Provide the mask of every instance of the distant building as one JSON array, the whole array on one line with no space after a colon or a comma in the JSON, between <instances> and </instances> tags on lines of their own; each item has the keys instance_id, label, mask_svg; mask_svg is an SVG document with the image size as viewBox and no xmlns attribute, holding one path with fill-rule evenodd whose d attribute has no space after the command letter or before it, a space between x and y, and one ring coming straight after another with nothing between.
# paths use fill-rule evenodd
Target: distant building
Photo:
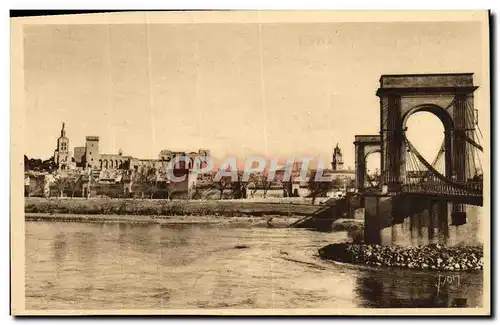
<instances>
[{"instance_id":1,"label":"distant building","mask_svg":"<svg viewBox=\"0 0 500 325\"><path fill-rule=\"evenodd\" d=\"M98 165L98 169L131 169L131 160L134 159L130 156L125 156L120 152L117 154L99 154Z\"/></svg>"},{"instance_id":2,"label":"distant building","mask_svg":"<svg viewBox=\"0 0 500 325\"><path fill-rule=\"evenodd\" d=\"M325 175L329 175L333 176L334 179L347 180L354 180L355 178L355 172L352 170L342 170L338 171L327 171L323 174Z\"/></svg>"},{"instance_id":3,"label":"distant building","mask_svg":"<svg viewBox=\"0 0 500 325\"><path fill-rule=\"evenodd\" d=\"M207 160L210 156L210 150L204 149L200 149L196 152L192 152L164 150L160 151L158 159L144 159L123 155L121 150L116 154L100 153L99 146L100 137L96 136L86 136L85 141L85 146L74 147L74 151L75 155L73 159L69 150L69 139L66 135L65 125L63 122L60 136L57 141L57 148L54 153L54 158L56 163L60 169L65 169L70 166L90 170L93 176L101 181L105 181L109 182L118 181L124 175L130 176L134 173L140 173L148 169L155 169L160 181L167 181L169 164L174 158L181 156L188 157L187 161L181 161L173 167L173 175L177 177L184 175L188 176L184 185L176 183L175 187L190 189L196 182L199 175L194 169L196 161L200 161L202 168L207 166ZM120 170L129 171L125 174L120 172Z\"/></svg>"},{"instance_id":4,"label":"distant building","mask_svg":"<svg viewBox=\"0 0 500 325\"><path fill-rule=\"evenodd\" d=\"M84 167L85 157L86 148L84 147L74 147L74 156L75 162L77 167Z\"/></svg>"},{"instance_id":5,"label":"distant building","mask_svg":"<svg viewBox=\"0 0 500 325\"><path fill-rule=\"evenodd\" d=\"M342 188L347 189L350 187L352 182L355 178L355 171L344 167L343 156L341 149L337 143L333 150L332 159L331 166L332 164L332 170L323 170L323 175L326 176L332 177L336 183L342 186Z\"/></svg>"},{"instance_id":6,"label":"distant building","mask_svg":"<svg viewBox=\"0 0 500 325\"><path fill-rule=\"evenodd\" d=\"M333 172L334 171L339 171L344 169L344 165L342 155L341 149L339 147L338 142L336 146L334 149L334 151L332 157L332 163L331 163Z\"/></svg>"},{"instance_id":7,"label":"distant building","mask_svg":"<svg viewBox=\"0 0 500 325\"><path fill-rule=\"evenodd\" d=\"M185 152L177 151L165 150L161 150L159 154L158 160L170 162L173 159L178 156L185 155Z\"/></svg>"},{"instance_id":8,"label":"distant building","mask_svg":"<svg viewBox=\"0 0 500 325\"><path fill-rule=\"evenodd\" d=\"M85 167L88 167L95 168L98 166L99 154L99 137L97 136L87 136L86 138L85 149Z\"/></svg>"},{"instance_id":9,"label":"distant building","mask_svg":"<svg viewBox=\"0 0 500 325\"><path fill-rule=\"evenodd\" d=\"M207 166L207 161L210 157L210 150L203 149L199 149L198 152L192 152L188 153L181 151L162 150L159 154L159 160L169 162L175 158L181 156L185 156L189 158L187 169L191 169L195 167L195 162L196 160L200 161L200 167L203 168ZM181 161L175 166L178 168L186 168L185 161Z\"/></svg>"},{"instance_id":10,"label":"distant building","mask_svg":"<svg viewBox=\"0 0 500 325\"><path fill-rule=\"evenodd\" d=\"M65 123L62 123L62 128L60 132L60 136L57 140L57 147L54 153L54 160L57 165L59 169L65 169L69 168L72 162L71 152L69 150L69 140L66 136Z\"/></svg>"},{"instance_id":11,"label":"distant building","mask_svg":"<svg viewBox=\"0 0 500 325\"><path fill-rule=\"evenodd\" d=\"M157 186L163 194L158 194L161 198L174 197L182 197L189 196L197 182L198 178L205 179L210 173L200 175L195 168L195 162L201 160L201 167L205 167L210 154L210 150L202 149L188 153L181 151L161 150L158 159L144 159L123 155L121 148L117 154L99 153L99 136L86 136L84 146L74 147L74 158L69 150L69 139L66 135L65 123L63 123L57 143L57 147L54 152L54 161L59 169L71 169L70 173L81 176L82 183L81 188L81 195L86 197L90 195L107 195L113 197L128 196L140 193L143 176L156 177ZM39 190L37 195L44 195L49 196L49 185L54 182L49 179L54 175L49 174L45 176L44 188ZM32 187L36 187L29 177L25 177L25 195L34 195ZM189 158L171 167L170 162L179 155ZM172 176L177 177L186 176L182 182L173 181Z\"/></svg>"}]
</instances>

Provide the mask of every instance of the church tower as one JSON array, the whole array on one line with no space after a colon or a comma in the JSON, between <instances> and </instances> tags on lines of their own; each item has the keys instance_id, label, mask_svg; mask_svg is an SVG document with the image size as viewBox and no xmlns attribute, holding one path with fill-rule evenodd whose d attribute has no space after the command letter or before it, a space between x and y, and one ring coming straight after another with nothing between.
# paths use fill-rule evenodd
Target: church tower
<instances>
[{"instance_id":1,"label":"church tower","mask_svg":"<svg viewBox=\"0 0 500 325\"><path fill-rule=\"evenodd\" d=\"M332 157L332 167L333 171L338 171L343 170L343 162L341 149L339 147L338 142L336 146L334 149Z\"/></svg>"},{"instance_id":2,"label":"church tower","mask_svg":"<svg viewBox=\"0 0 500 325\"><path fill-rule=\"evenodd\" d=\"M66 136L65 123L63 122L62 124L62 128L60 132L60 136L57 141L57 148L54 153L54 159L55 163L59 166L59 169L65 169L69 166L71 158L70 159L69 148L69 140Z\"/></svg>"}]
</instances>

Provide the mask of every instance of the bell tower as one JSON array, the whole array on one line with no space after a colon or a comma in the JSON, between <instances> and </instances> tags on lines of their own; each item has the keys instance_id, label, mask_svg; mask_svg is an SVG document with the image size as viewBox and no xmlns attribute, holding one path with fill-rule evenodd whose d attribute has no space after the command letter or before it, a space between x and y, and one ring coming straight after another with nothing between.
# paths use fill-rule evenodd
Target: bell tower
<instances>
[{"instance_id":1,"label":"bell tower","mask_svg":"<svg viewBox=\"0 0 500 325\"><path fill-rule=\"evenodd\" d=\"M54 153L54 158L55 162L59 167L60 169L64 169L69 166L70 161L69 146L69 140L66 136L65 124L63 121L62 126L60 133L60 136L57 141L57 148Z\"/></svg>"},{"instance_id":2,"label":"bell tower","mask_svg":"<svg viewBox=\"0 0 500 325\"><path fill-rule=\"evenodd\" d=\"M334 151L332 157L332 163L331 163L333 172L334 171L343 170L343 165L342 152L337 142L336 148L335 146Z\"/></svg>"}]
</instances>

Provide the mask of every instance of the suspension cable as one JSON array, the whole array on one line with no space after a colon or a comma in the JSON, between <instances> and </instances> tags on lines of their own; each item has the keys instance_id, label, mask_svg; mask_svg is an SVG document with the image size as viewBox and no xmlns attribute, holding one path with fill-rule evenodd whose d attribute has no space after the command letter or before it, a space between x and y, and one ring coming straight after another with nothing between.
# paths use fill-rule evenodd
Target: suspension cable
<instances>
[{"instance_id":1,"label":"suspension cable","mask_svg":"<svg viewBox=\"0 0 500 325\"><path fill-rule=\"evenodd\" d=\"M470 190L469 188L460 183L457 183L448 179L444 176L439 173L433 166L426 161L411 143L406 137L407 136L403 135L407 144L410 149L416 156L425 167L430 170L433 175L438 179L446 183L465 190Z\"/></svg>"}]
</instances>

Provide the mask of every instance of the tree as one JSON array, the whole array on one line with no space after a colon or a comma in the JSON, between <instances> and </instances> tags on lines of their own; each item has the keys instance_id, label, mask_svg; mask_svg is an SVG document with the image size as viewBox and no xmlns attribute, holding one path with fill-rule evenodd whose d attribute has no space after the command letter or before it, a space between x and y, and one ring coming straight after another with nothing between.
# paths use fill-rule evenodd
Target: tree
<instances>
[{"instance_id":1,"label":"tree","mask_svg":"<svg viewBox=\"0 0 500 325\"><path fill-rule=\"evenodd\" d=\"M80 175L74 175L70 177L68 177L68 186L71 192L71 198L74 198L74 195L76 191L80 188L81 188L82 180L82 176Z\"/></svg>"},{"instance_id":2,"label":"tree","mask_svg":"<svg viewBox=\"0 0 500 325\"><path fill-rule=\"evenodd\" d=\"M340 178L334 178L332 181L331 188L339 189L343 189L344 188L346 184L346 180L344 180Z\"/></svg>"},{"instance_id":3,"label":"tree","mask_svg":"<svg viewBox=\"0 0 500 325\"><path fill-rule=\"evenodd\" d=\"M317 197L326 195L327 192L333 188L333 182L327 181L322 181L316 180L316 175L317 175L319 171L315 171L311 173L311 174L308 181L308 188L310 192L309 196L310 196L312 200L312 204L314 204Z\"/></svg>"},{"instance_id":4,"label":"tree","mask_svg":"<svg viewBox=\"0 0 500 325\"><path fill-rule=\"evenodd\" d=\"M281 187L283 191L283 196L286 197L291 197L293 196L292 191L292 180L290 176L288 179L285 179L284 177L285 175L281 173L280 173L276 175L276 179L274 183L275 184L278 186L282 186Z\"/></svg>"},{"instance_id":5,"label":"tree","mask_svg":"<svg viewBox=\"0 0 500 325\"><path fill-rule=\"evenodd\" d=\"M55 162L55 160L53 156L52 157L46 160L42 161L42 163L40 167L40 171L43 171L51 173L57 171L58 167L58 166Z\"/></svg>"},{"instance_id":6,"label":"tree","mask_svg":"<svg viewBox=\"0 0 500 325\"><path fill-rule=\"evenodd\" d=\"M192 193L191 198L192 199L197 200L202 199L203 196L202 193L201 189L199 187L195 187Z\"/></svg>"},{"instance_id":7,"label":"tree","mask_svg":"<svg viewBox=\"0 0 500 325\"><path fill-rule=\"evenodd\" d=\"M283 189L284 195L284 197L291 197L293 196L292 189L292 182L290 181L282 181L281 184Z\"/></svg>"},{"instance_id":8,"label":"tree","mask_svg":"<svg viewBox=\"0 0 500 325\"><path fill-rule=\"evenodd\" d=\"M49 175L44 175L43 180L43 197L47 198L50 197L50 184L54 182L54 178L52 174L47 174Z\"/></svg>"},{"instance_id":9,"label":"tree","mask_svg":"<svg viewBox=\"0 0 500 325\"><path fill-rule=\"evenodd\" d=\"M42 160L40 159L28 158L25 154L24 156L24 167L25 171L42 171Z\"/></svg>"},{"instance_id":10,"label":"tree","mask_svg":"<svg viewBox=\"0 0 500 325\"><path fill-rule=\"evenodd\" d=\"M121 172L122 176L120 180L121 185L122 183L123 189L123 194L125 197L129 197L129 196L132 191L132 187L134 180L134 176L130 170L122 170Z\"/></svg>"},{"instance_id":11,"label":"tree","mask_svg":"<svg viewBox=\"0 0 500 325\"><path fill-rule=\"evenodd\" d=\"M219 199L222 200L224 190L230 186L231 186L232 180L231 181L231 176L222 176L217 182L217 180L213 183L215 188L219 191Z\"/></svg>"},{"instance_id":12,"label":"tree","mask_svg":"<svg viewBox=\"0 0 500 325\"><path fill-rule=\"evenodd\" d=\"M267 198L266 197L268 191L272 186L276 182L273 180L268 180L268 175L269 177L268 171L257 174L253 173L249 175L249 179L247 183L246 181L245 190L248 186L251 189L250 192L251 197L253 198L255 193L259 190L263 190L263 198Z\"/></svg>"},{"instance_id":13,"label":"tree","mask_svg":"<svg viewBox=\"0 0 500 325\"><path fill-rule=\"evenodd\" d=\"M259 184L258 183L258 178L256 174L253 173L249 175L249 179L247 184L247 188L250 188L250 194L253 199L254 195L258 189Z\"/></svg>"},{"instance_id":14,"label":"tree","mask_svg":"<svg viewBox=\"0 0 500 325\"><path fill-rule=\"evenodd\" d=\"M92 196L91 195L92 184L97 182L97 179L93 177L90 169L89 168L88 173L85 177L87 179L88 177L88 180L86 186L87 191L86 194L86 199L88 199ZM83 187L83 183L84 179L82 177L82 189Z\"/></svg>"},{"instance_id":15,"label":"tree","mask_svg":"<svg viewBox=\"0 0 500 325\"><path fill-rule=\"evenodd\" d=\"M32 171L47 172L51 173L55 172L58 168L57 164L56 164L53 155L52 157L48 159L43 161L40 159L28 158L25 154L24 157L24 167L25 171Z\"/></svg>"},{"instance_id":16,"label":"tree","mask_svg":"<svg viewBox=\"0 0 500 325\"><path fill-rule=\"evenodd\" d=\"M234 199L239 199L248 197L247 196L247 189L249 182L250 181L243 181L243 172L238 172L238 179L235 181L231 183L232 195Z\"/></svg>"},{"instance_id":17,"label":"tree","mask_svg":"<svg viewBox=\"0 0 500 325\"><path fill-rule=\"evenodd\" d=\"M69 183L69 179L68 175L63 174L58 174L55 178L54 180L54 184L59 192L59 197L62 197L65 189L68 185Z\"/></svg>"},{"instance_id":18,"label":"tree","mask_svg":"<svg viewBox=\"0 0 500 325\"><path fill-rule=\"evenodd\" d=\"M153 167L148 168L142 168L140 172L136 172L133 178L133 182L137 184L140 188L143 199L144 197L144 192L149 192L150 199L152 199L157 190L158 180L157 169Z\"/></svg>"},{"instance_id":19,"label":"tree","mask_svg":"<svg viewBox=\"0 0 500 325\"><path fill-rule=\"evenodd\" d=\"M258 178L258 180L259 188L263 190L263 197L265 200L268 191L271 187L273 184L273 180L269 180L268 177L269 175L267 171L265 172L263 172Z\"/></svg>"},{"instance_id":20,"label":"tree","mask_svg":"<svg viewBox=\"0 0 500 325\"><path fill-rule=\"evenodd\" d=\"M29 158L25 155L24 156L24 170L26 171L30 170Z\"/></svg>"},{"instance_id":21,"label":"tree","mask_svg":"<svg viewBox=\"0 0 500 325\"><path fill-rule=\"evenodd\" d=\"M40 192L43 197L44 186L45 178L44 180L44 175L38 175L34 174L36 175L28 175L29 179L29 183L27 192L28 196L29 197Z\"/></svg>"}]
</instances>

